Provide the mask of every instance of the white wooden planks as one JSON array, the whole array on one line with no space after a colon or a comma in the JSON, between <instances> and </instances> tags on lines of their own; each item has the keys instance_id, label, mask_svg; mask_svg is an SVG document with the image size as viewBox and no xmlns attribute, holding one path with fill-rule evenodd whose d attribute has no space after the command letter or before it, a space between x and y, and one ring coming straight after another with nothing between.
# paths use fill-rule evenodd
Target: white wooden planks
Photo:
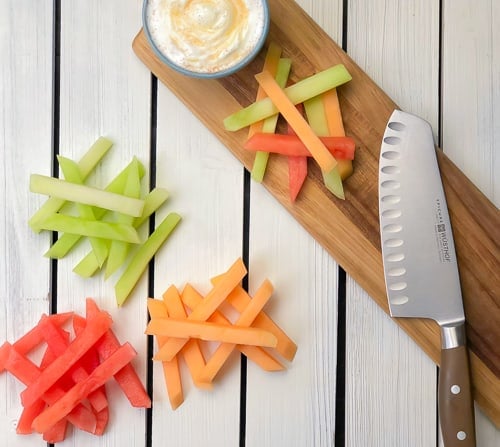
<instances>
[{"instance_id":1,"label":"white wooden planks","mask_svg":"<svg viewBox=\"0 0 500 447\"><path fill-rule=\"evenodd\" d=\"M431 123L436 131L438 123L439 77L439 10L437 2L430 0L413 0L409 2L402 2L395 0L377 0L369 2L350 0L348 11L348 25L347 48L349 54L363 69L403 110L417 114Z\"/></svg>"},{"instance_id":2,"label":"white wooden planks","mask_svg":"<svg viewBox=\"0 0 500 447\"><path fill-rule=\"evenodd\" d=\"M226 271L236 259L242 255L243 201L243 168L217 140L164 85L158 84L157 185L166 187L171 193L166 210L178 212L183 219L165 248L155 257L155 297L161 300L163 292L171 285L175 285L180 291L188 281L201 293L206 294L210 289L210 278ZM211 445L237 445L239 433L240 377L239 355L235 355L220 375L212 391L200 390L193 385L185 364L181 361L185 401L175 412L171 409L160 364L155 362L153 380L154 388L152 446L159 446L167 444L183 447L193 447Z\"/></svg>"},{"instance_id":3,"label":"white wooden planks","mask_svg":"<svg viewBox=\"0 0 500 447\"><path fill-rule=\"evenodd\" d=\"M259 185L252 185L250 227L250 292L254 291L266 277L275 285L275 293L265 309L299 346L293 363L284 362L288 370L276 373L265 373L255 365L248 363L247 414L247 446L272 446L276 445L297 446L309 445L322 446L333 445L335 430L335 400L337 328L337 266L328 254L282 209L273 209L274 199Z\"/></svg>"},{"instance_id":4,"label":"white wooden planks","mask_svg":"<svg viewBox=\"0 0 500 447\"><path fill-rule=\"evenodd\" d=\"M0 55L2 62L0 81L0 173L1 180L0 249L2 260L0 271L0 340L13 342L38 322L41 313L49 311L49 261L41 256L48 242L48 235L36 235L29 229L27 222L32 213L42 204L46 198L30 194L27 186L30 172L50 173L52 89L52 2L18 1L15 5L11 2L0 2ZM41 446L46 444L38 437L20 436L16 434L16 424L21 412L19 396L24 386L9 374L3 372L0 376L0 427L2 431L2 444L10 446Z\"/></svg>"},{"instance_id":5,"label":"white wooden planks","mask_svg":"<svg viewBox=\"0 0 500 447\"><path fill-rule=\"evenodd\" d=\"M347 329L346 390L346 413L347 421L346 446L398 446L402 445L423 446L435 445L436 435L436 368L433 362L423 354L421 350L366 294L349 276L347 286Z\"/></svg>"},{"instance_id":6,"label":"white wooden planks","mask_svg":"<svg viewBox=\"0 0 500 447\"><path fill-rule=\"evenodd\" d=\"M442 93L442 140L441 145L444 151L489 199L499 207L500 201L500 182L498 178L498 172L500 168L500 59L499 55L500 37L500 4L494 0L482 0L473 4L467 1L461 0L451 2L447 0L443 5ZM477 447L500 445L500 431L476 406Z\"/></svg>"},{"instance_id":7,"label":"white wooden planks","mask_svg":"<svg viewBox=\"0 0 500 447\"><path fill-rule=\"evenodd\" d=\"M61 7L60 125L60 154L77 160L100 134L109 138L116 143L89 181L104 187L135 155L149 169L149 142L150 76L130 50L130 41L141 25L141 9L138 2L63 1ZM85 300L87 296L93 297L101 308L108 311L113 317L115 334L121 342L129 341L139 353L132 363L146 384L146 339L144 332L147 319L145 300L147 293L147 282L144 277L133 294L122 308L118 308L115 301L113 288L117 278L116 274L105 282L103 273L91 279L81 279L71 270L89 249L89 244L82 244L76 251L57 263L57 311L73 310L84 313ZM108 389L110 404L110 418L108 429L103 437L97 437L77 430L62 444L67 445L142 445L145 438L145 410L131 407L124 395L114 382L110 382ZM147 188L149 180L147 176L143 181Z\"/></svg>"},{"instance_id":8,"label":"white wooden planks","mask_svg":"<svg viewBox=\"0 0 500 447\"><path fill-rule=\"evenodd\" d=\"M500 58L499 54L500 36L500 3L494 0L481 0L475 3L463 0L453 1L446 0L443 7L442 110L442 146L444 151L492 202L500 207L500 181L497 175L500 169Z\"/></svg>"},{"instance_id":9,"label":"white wooden planks","mask_svg":"<svg viewBox=\"0 0 500 447\"><path fill-rule=\"evenodd\" d=\"M439 13L436 2L417 0L405 3L389 0L368 2L348 1L348 52L403 109L419 114L431 122L437 137L440 123L443 149L488 196L498 205L498 107L499 100L498 37L499 5L493 0L443 2L442 119L439 124ZM248 362L246 438L247 446L332 446L335 433L335 391L337 298L337 265L261 187L252 182L250 220L250 291L254 291L266 276L275 284L276 293L266 309L300 346L296 358L282 374L264 373ZM50 264L43 256L49 242L48 235L34 235L25 223L44 199L30 194L26 187L30 172L51 173L53 2L0 1L0 53L4 61L0 83L0 165L3 171L0 249L5 258L0 271L0 331L2 340L14 340L32 326L49 307ZM101 133L117 143L92 180L102 185L135 155L149 166L151 74L136 58L129 45L140 27L141 2L61 1L60 153L77 159ZM178 211L184 219L155 261L154 294L158 299L169 284L181 287L189 280L204 293L209 289L208 279L226 269L243 250L243 170L228 152L163 85L158 85L157 185L168 188L172 195L156 222L170 211ZM436 367L349 277L347 284L346 446L435 445L436 432ZM239 432L240 379L239 358L236 354L218 379L214 392L195 389L186 374L186 403L174 413L170 409L159 365L154 365L154 400L152 445L200 446L237 445ZM84 282L70 271L87 249L82 246L77 253L58 263L58 310L83 310L85 296L93 296L115 319L115 330L121 341L130 340L140 353L135 363L144 381L146 371L145 302L148 281L143 280L123 309L116 309L112 296L115 277L104 283L103 276ZM145 445L145 411L131 408L113 384L110 388L112 412L108 433L101 439L74 431L64 445ZM24 387L4 373L0 377L0 426L7 446L45 445L37 435L27 437L15 435L15 422L20 413L18 394ZM343 2L300 0L300 4L340 43ZM500 432L477 410L478 447L492 447L500 444Z\"/></svg>"},{"instance_id":10,"label":"white wooden planks","mask_svg":"<svg viewBox=\"0 0 500 447\"><path fill-rule=\"evenodd\" d=\"M247 414L246 423L246 445L250 447L285 446L333 446L335 441L335 406L337 327L337 293L338 287L337 264L285 210L276 206L276 202L259 184L251 183L250 232L250 292L254 291L267 276L275 286L275 294L266 308L271 317L283 328L298 345L298 350L293 363L284 362L288 370L277 373L265 373L255 365L248 363ZM299 1L300 5L329 32L337 42L341 42L342 5L340 1L323 2Z\"/></svg>"},{"instance_id":11,"label":"white wooden planks","mask_svg":"<svg viewBox=\"0 0 500 447\"><path fill-rule=\"evenodd\" d=\"M403 331L397 327L353 281L348 280L347 315L346 405L347 421L346 446L394 446L398 445L429 446L435 443L437 430L436 421L436 367ZM347 50L349 54L402 109L419 115L431 122L437 136L439 76L439 12L437 3L429 0L417 0L403 4L394 0L378 0L370 2L349 0Z\"/></svg>"}]
</instances>

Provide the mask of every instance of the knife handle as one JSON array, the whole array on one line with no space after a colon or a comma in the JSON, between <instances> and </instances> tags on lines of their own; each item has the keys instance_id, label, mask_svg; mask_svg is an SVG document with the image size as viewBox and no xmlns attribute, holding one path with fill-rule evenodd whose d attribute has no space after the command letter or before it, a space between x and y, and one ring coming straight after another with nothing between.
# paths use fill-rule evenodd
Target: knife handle
<instances>
[{"instance_id":1,"label":"knife handle","mask_svg":"<svg viewBox=\"0 0 500 447\"><path fill-rule=\"evenodd\" d=\"M456 446L465 447L476 447L474 415L474 405L472 397L470 379L468 356L467 349L465 345L455 347L441 350L441 365L439 371L438 401L441 429L445 447L452 447Z\"/></svg>"}]
</instances>

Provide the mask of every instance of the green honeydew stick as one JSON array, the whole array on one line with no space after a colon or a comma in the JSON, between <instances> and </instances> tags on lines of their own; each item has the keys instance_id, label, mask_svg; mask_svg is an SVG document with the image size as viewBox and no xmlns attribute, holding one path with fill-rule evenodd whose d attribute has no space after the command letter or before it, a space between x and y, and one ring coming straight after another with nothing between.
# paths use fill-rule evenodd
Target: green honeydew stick
<instances>
[{"instance_id":1,"label":"green honeydew stick","mask_svg":"<svg viewBox=\"0 0 500 447\"><path fill-rule=\"evenodd\" d=\"M83 183L78 166L74 161L62 156L58 156L57 158L65 179L70 182L78 184L83 184ZM106 241L100 238L91 237L89 240L94 254L99 265L102 266L108 253L108 247ZM79 213L82 218L90 220L97 220L93 209L90 205L77 204L77 208Z\"/></svg>"},{"instance_id":2,"label":"green honeydew stick","mask_svg":"<svg viewBox=\"0 0 500 447\"><path fill-rule=\"evenodd\" d=\"M111 243L109 251L109 255L107 260L105 274L105 279L110 276L123 265L127 257L130 247L128 243L121 241L114 240ZM125 196L133 198L139 198L141 194L141 186L137 162L137 160L131 169L123 193ZM129 225L133 225L134 217L122 214L117 214L116 218L116 222Z\"/></svg>"},{"instance_id":3,"label":"green honeydew stick","mask_svg":"<svg viewBox=\"0 0 500 447\"><path fill-rule=\"evenodd\" d=\"M258 182L262 182L269 157L269 152L263 151L258 151L255 156L254 162L251 173L253 179ZM288 79L291 67L291 59L285 58L281 58L278 63L278 66L275 78L281 89L285 87ZM269 133L274 133L275 131L279 115L275 114L265 119L262 129L262 132Z\"/></svg>"},{"instance_id":4,"label":"green honeydew stick","mask_svg":"<svg viewBox=\"0 0 500 447\"><path fill-rule=\"evenodd\" d=\"M162 245L166 240L177 225L181 221L181 216L176 213L169 213L147 240L141 245L115 285L115 294L118 306L123 305L144 272L148 264Z\"/></svg>"},{"instance_id":5,"label":"green honeydew stick","mask_svg":"<svg viewBox=\"0 0 500 447\"><path fill-rule=\"evenodd\" d=\"M152 214L158 210L161 205L168 199L169 195L168 191L163 188L157 187L147 194L144 200L144 205L143 214L139 217L135 218L134 223L134 228L139 228Z\"/></svg>"},{"instance_id":6,"label":"green honeydew stick","mask_svg":"<svg viewBox=\"0 0 500 447\"><path fill-rule=\"evenodd\" d=\"M142 217L135 218L133 226L137 229L140 228L155 211L166 201L169 196L168 191L162 188L154 188L145 198L145 204ZM73 272L84 278L90 277L96 273L99 267L91 251L77 264L73 270Z\"/></svg>"},{"instance_id":7,"label":"green honeydew stick","mask_svg":"<svg viewBox=\"0 0 500 447\"><path fill-rule=\"evenodd\" d=\"M304 102L304 107L309 124L315 133L319 136L327 136L329 132L323 101L321 96L311 98ZM337 197L343 200L345 199L345 195L342 180L337 166L329 172L322 172L324 184L329 191Z\"/></svg>"},{"instance_id":8,"label":"green honeydew stick","mask_svg":"<svg viewBox=\"0 0 500 447\"><path fill-rule=\"evenodd\" d=\"M342 63L334 66L310 76L284 89L285 94L293 104L301 103L324 92L337 87L353 79ZM238 111L224 119L224 125L226 130L231 131L236 131L253 123L264 119L277 113L277 109L269 98L265 98Z\"/></svg>"},{"instance_id":9,"label":"green honeydew stick","mask_svg":"<svg viewBox=\"0 0 500 447\"><path fill-rule=\"evenodd\" d=\"M104 137L99 137L83 156L78 163L80 174L83 181L87 178L108 151L112 147L113 142ZM49 197L39 209L30 219L28 223L33 230L37 232L41 231L38 224L48 216L58 211L65 204L65 200L54 197Z\"/></svg>"},{"instance_id":10,"label":"green honeydew stick","mask_svg":"<svg viewBox=\"0 0 500 447\"><path fill-rule=\"evenodd\" d=\"M64 257L78 243L82 236L67 233L63 233L44 255L47 257L59 259ZM110 183L106 186L105 191L111 192L119 194L124 190L127 179L129 175L129 171L134 168L132 167L136 160L138 164L140 178L142 179L145 174L145 169L142 163L134 158ZM108 211L101 208L95 208L94 213L96 217L96 220L101 220Z\"/></svg>"},{"instance_id":11,"label":"green honeydew stick","mask_svg":"<svg viewBox=\"0 0 500 447\"><path fill-rule=\"evenodd\" d=\"M48 195L62 199L115 211L133 216L141 216L144 204L142 200L126 197L120 194L113 193L89 186L75 184L61 179L35 174L30 175L30 190L33 192Z\"/></svg>"},{"instance_id":12,"label":"green honeydew stick","mask_svg":"<svg viewBox=\"0 0 500 447\"><path fill-rule=\"evenodd\" d=\"M136 230L130 225L126 225L115 223L87 220L80 217L69 216L56 213L46 218L41 224L41 229L76 234L81 236L94 237L99 237L111 240L121 240L132 243L140 243L140 239Z\"/></svg>"},{"instance_id":13,"label":"green honeydew stick","mask_svg":"<svg viewBox=\"0 0 500 447\"><path fill-rule=\"evenodd\" d=\"M345 200L345 195L341 176L337 166L327 173L323 173L323 180L326 187L330 192L340 199Z\"/></svg>"}]
</instances>

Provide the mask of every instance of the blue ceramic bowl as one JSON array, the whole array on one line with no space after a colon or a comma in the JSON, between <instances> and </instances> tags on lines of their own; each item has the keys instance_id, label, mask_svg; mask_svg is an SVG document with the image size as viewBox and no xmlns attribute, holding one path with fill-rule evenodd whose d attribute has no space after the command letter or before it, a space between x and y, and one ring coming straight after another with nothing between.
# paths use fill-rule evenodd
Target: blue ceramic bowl
<instances>
[{"instance_id":1,"label":"blue ceramic bowl","mask_svg":"<svg viewBox=\"0 0 500 447\"><path fill-rule=\"evenodd\" d=\"M235 73L243 68L255 58L262 48L268 35L270 23L270 14L268 4L266 0L261 0L263 9L264 21L262 32L255 45L245 57L229 67L218 71L209 72L197 71L193 71L179 65L166 56L158 47L154 40L150 31L147 18L148 8L150 0L144 0L142 14L143 28L150 45L157 57L165 64L176 71L184 75L197 78L213 79L228 76Z\"/></svg>"}]
</instances>

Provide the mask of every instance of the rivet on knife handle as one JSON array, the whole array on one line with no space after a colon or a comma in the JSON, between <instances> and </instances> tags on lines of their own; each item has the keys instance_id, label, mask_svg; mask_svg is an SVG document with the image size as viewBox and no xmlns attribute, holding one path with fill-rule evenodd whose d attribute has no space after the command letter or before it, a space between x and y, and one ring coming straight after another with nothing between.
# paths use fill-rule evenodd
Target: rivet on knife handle
<instances>
[{"instance_id":1,"label":"rivet on knife handle","mask_svg":"<svg viewBox=\"0 0 500 447\"><path fill-rule=\"evenodd\" d=\"M443 327L442 332L443 348L441 352L441 364L439 372L439 381L438 400L441 428L444 445L448 447L458 446L469 447L475 447L474 408L471 391L468 356L465 344L465 336L464 325L451 328Z\"/></svg>"}]
</instances>

